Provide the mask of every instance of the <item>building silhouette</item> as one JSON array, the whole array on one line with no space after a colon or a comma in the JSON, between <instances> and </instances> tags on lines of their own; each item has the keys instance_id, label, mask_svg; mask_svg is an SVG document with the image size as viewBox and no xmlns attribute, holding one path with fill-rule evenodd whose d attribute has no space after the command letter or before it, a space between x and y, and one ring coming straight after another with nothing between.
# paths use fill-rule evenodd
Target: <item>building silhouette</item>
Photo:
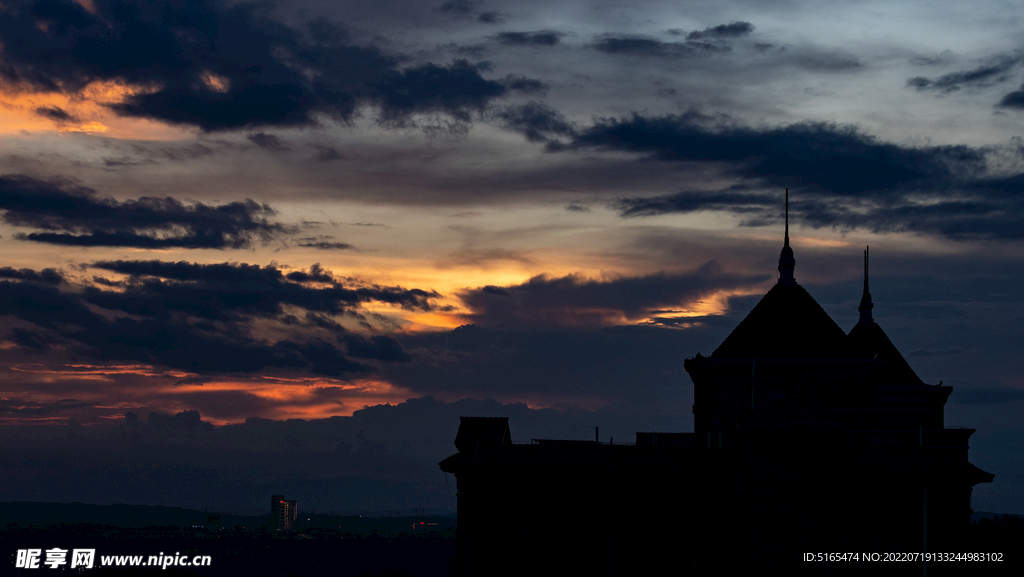
<instances>
[{"instance_id":1,"label":"building silhouette","mask_svg":"<svg viewBox=\"0 0 1024 577\"><path fill-rule=\"evenodd\" d=\"M805 552L956 552L970 524L972 487L995 477L968 462L968 440L975 430L944 425L944 407L953 387L923 383L874 319L868 283L868 250L864 255L864 286L858 322L847 334L794 278L795 258L789 243L788 212L777 283L709 357L697 354L683 363L694 385L694 433L638 432L634 446L582 441L535 440L530 444L513 444L507 418L462 417L455 443L458 452L439 463L442 470L456 475L458 494L457 556L452 565L452 575L519 575L542 568L545 573L591 575L662 574L666 563L672 568L705 567L710 558L725 566L797 565L808 571L816 565L801 562Z\"/></svg>"},{"instance_id":2,"label":"building silhouette","mask_svg":"<svg viewBox=\"0 0 1024 577\"><path fill-rule=\"evenodd\" d=\"M294 500L286 500L284 495L273 495L270 500L271 514L271 520L270 525L272 529L279 531L287 531L292 529L297 518L297 502Z\"/></svg>"}]
</instances>

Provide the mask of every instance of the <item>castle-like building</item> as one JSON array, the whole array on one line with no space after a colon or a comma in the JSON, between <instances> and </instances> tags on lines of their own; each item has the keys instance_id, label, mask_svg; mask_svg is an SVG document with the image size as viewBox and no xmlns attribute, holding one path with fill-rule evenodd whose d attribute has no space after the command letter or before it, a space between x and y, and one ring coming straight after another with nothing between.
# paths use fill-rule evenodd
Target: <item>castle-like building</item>
<instances>
[{"instance_id":1,"label":"castle-like building","mask_svg":"<svg viewBox=\"0 0 1024 577\"><path fill-rule=\"evenodd\" d=\"M944 407L953 387L923 383L876 322L868 286L867 253L859 321L847 334L794 278L795 257L789 242L787 213L786 234L778 268L778 282L710 356L696 355L683 363L694 384L694 433L637 433L635 445L577 441L534 440L531 444L513 444L507 418L463 417L455 442L458 452L439 463L443 471L456 475L458 490L458 535L451 575L522 575L538 571L553 574L606 575L661 574L666 561L672 568L703 567L712 555L720 565L801 564L807 552L956 552L970 523L972 487L995 477L968 462L968 440L975 429L944 426Z\"/></svg>"}]
</instances>

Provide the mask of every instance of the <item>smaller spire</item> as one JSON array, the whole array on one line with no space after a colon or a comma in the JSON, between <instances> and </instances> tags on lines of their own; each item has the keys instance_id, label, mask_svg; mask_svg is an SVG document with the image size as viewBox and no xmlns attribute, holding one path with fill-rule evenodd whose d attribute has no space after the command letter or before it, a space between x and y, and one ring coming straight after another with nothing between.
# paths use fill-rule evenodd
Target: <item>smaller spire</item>
<instances>
[{"instance_id":1,"label":"smaller spire","mask_svg":"<svg viewBox=\"0 0 1024 577\"><path fill-rule=\"evenodd\" d=\"M789 244L788 207L788 189L787 187L785 198L785 229L784 246L781 252L778 266L779 274L778 284L783 285L797 285L794 277L795 259L793 251Z\"/></svg>"},{"instance_id":2,"label":"smaller spire","mask_svg":"<svg viewBox=\"0 0 1024 577\"><path fill-rule=\"evenodd\" d=\"M864 325L873 323L872 313L873 305L869 289L868 265L869 263L869 247L866 247L864 254L864 286L862 299L859 307L860 317L858 324Z\"/></svg>"}]
</instances>

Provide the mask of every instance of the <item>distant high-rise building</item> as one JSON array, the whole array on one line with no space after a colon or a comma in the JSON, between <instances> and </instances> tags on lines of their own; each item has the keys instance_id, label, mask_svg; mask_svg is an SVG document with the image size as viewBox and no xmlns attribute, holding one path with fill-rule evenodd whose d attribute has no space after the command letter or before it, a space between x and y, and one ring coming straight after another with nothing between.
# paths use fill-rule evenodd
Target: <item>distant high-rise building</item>
<instances>
[{"instance_id":1,"label":"distant high-rise building","mask_svg":"<svg viewBox=\"0 0 1024 577\"><path fill-rule=\"evenodd\" d=\"M279 531L286 531L292 529L297 516L297 502L294 500L286 500L284 495L273 495L271 498L271 527Z\"/></svg>"}]
</instances>

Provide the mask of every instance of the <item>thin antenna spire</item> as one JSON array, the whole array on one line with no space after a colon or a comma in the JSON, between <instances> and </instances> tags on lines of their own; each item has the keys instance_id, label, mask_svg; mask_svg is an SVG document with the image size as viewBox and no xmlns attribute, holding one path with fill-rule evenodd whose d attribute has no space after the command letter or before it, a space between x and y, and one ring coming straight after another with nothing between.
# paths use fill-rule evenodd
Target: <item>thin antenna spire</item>
<instances>
[{"instance_id":1,"label":"thin antenna spire","mask_svg":"<svg viewBox=\"0 0 1024 577\"><path fill-rule=\"evenodd\" d=\"M795 266L795 260L792 248L790 247L789 240L788 209L788 188L786 188L785 197L785 232L784 245L780 256L778 268L779 272L779 277L778 284L785 285L797 285L793 274Z\"/></svg>"},{"instance_id":2,"label":"thin antenna spire","mask_svg":"<svg viewBox=\"0 0 1024 577\"><path fill-rule=\"evenodd\" d=\"M869 246L866 246L864 253L864 291L867 292L869 284Z\"/></svg>"},{"instance_id":3,"label":"thin antenna spire","mask_svg":"<svg viewBox=\"0 0 1024 577\"><path fill-rule=\"evenodd\" d=\"M858 324L870 324L874 322L872 316L873 303L869 291L869 276L868 272L869 258L869 247L866 247L864 253L864 286L862 299L859 307L860 317Z\"/></svg>"},{"instance_id":4,"label":"thin antenna spire","mask_svg":"<svg viewBox=\"0 0 1024 577\"><path fill-rule=\"evenodd\" d=\"M785 190L785 235L784 246L789 246L789 237L788 214L788 187Z\"/></svg>"}]
</instances>

